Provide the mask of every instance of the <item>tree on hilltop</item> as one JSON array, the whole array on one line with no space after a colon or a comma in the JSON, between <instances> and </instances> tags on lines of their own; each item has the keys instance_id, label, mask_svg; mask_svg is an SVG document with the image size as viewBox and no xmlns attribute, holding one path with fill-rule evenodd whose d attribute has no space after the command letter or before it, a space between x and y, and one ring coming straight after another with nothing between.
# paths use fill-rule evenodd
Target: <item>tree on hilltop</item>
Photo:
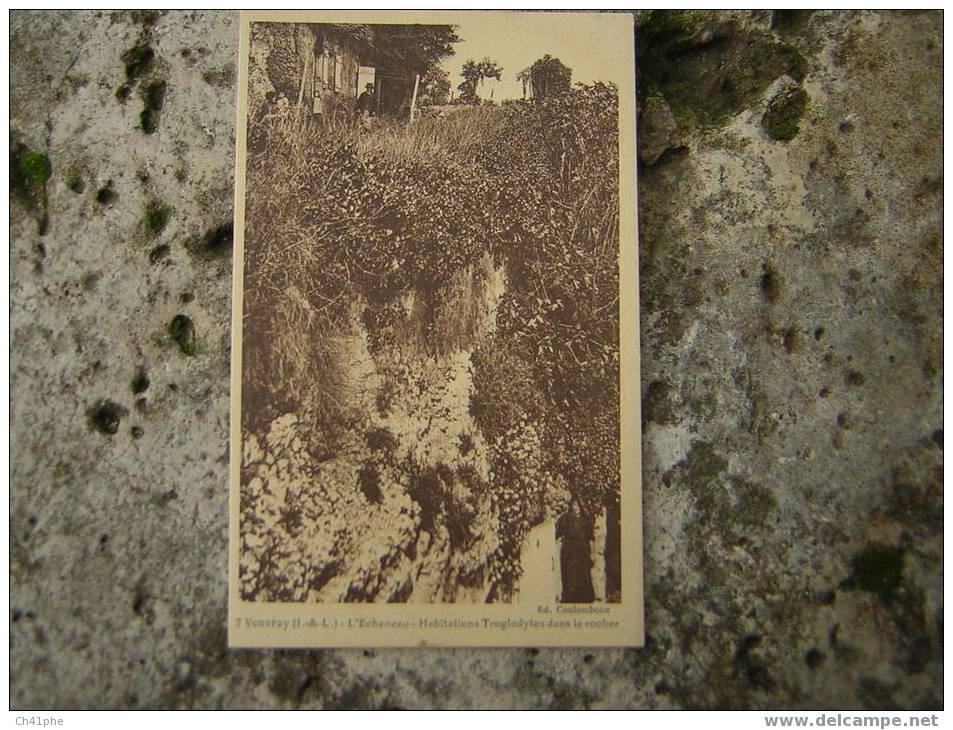
<instances>
[{"instance_id":1,"label":"tree on hilltop","mask_svg":"<svg viewBox=\"0 0 953 730\"><path fill-rule=\"evenodd\" d=\"M525 99L529 89L532 89L532 99L544 99L550 96L568 91L571 83L572 70L557 58L546 54L530 66L517 74L517 78L523 83L523 93Z\"/></svg>"},{"instance_id":2,"label":"tree on hilltop","mask_svg":"<svg viewBox=\"0 0 953 730\"><path fill-rule=\"evenodd\" d=\"M464 80L457 87L460 92L460 102L465 103L478 103L477 90L480 83L486 79L501 79L503 70L496 62L486 57L478 62L471 60L467 60L462 67L461 74Z\"/></svg>"}]
</instances>

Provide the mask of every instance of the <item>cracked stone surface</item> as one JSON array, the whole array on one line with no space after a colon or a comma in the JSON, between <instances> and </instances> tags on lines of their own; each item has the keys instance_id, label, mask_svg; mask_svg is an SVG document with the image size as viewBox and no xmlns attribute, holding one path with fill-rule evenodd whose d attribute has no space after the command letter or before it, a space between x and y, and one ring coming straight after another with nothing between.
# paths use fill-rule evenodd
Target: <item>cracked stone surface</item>
<instances>
[{"instance_id":1,"label":"cracked stone surface","mask_svg":"<svg viewBox=\"0 0 953 730\"><path fill-rule=\"evenodd\" d=\"M643 113L670 109L654 125L678 146L654 151L640 172L646 647L640 650L500 650L232 651L225 649L230 273L237 15L212 12L12 12L11 27L11 703L14 708L673 708L937 708L942 706L942 14L813 11L640 15Z\"/></svg>"}]
</instances>

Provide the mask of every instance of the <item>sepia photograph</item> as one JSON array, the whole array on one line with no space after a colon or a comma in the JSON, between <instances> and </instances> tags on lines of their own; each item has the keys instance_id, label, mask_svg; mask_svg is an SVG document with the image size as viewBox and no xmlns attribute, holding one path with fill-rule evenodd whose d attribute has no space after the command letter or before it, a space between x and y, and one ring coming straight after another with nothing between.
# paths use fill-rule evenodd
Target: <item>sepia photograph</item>
<instances>
[{"instance_id":1,"label":"sepia photograph","mask_svg":"<svg viewBox=\"0 0 953 730\"><path fill-rule=\"evenodd\" d=\"M251 20L248 24L242 245L240 363L237 588L241 601L257 603L618 604L623 591L620 401L620 176L619 87L604 61L574 34L570 16L559 14L465 14L453 23L349 23Z\"/></svg>"}]
</instances>

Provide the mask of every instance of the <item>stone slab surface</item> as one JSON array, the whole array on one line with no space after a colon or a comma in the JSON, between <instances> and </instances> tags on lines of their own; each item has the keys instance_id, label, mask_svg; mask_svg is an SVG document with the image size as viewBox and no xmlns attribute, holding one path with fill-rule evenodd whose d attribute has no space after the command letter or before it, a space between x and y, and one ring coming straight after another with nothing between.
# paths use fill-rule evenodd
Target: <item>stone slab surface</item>
<instances>
[{"instance_id":1,"label":"stone slab surface","mask_svg":"<svg viewBox=\"0 0 953 730\"><path fill-rule=\"evenodd\" d=\"M936 708L942 706L942 15L938 13L749 13L642 17L644 167L640 171L647 648L639 650L226 651L225 642L230 274L237 15L213 12L12 12L11 17L11 124L17 174L11 201L11 701L14 708Z\"/></svg>"}]
</instances>

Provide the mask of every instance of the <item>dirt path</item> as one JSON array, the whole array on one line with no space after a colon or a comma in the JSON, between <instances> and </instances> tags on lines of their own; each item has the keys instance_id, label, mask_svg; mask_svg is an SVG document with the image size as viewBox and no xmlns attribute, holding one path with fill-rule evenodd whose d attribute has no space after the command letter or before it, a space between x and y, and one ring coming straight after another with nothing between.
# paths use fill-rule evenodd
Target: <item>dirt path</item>
<instances>
[{"instance_id":1,"label":"dirt path","mask_svg":"<svg viewBox=\"0 0 953 730\"><path fill-rule=\"evenodd\" d=\"M532 603L549 604L558 600L561 588L557 562L559 553L555 535L555 524L553 520L547 520L532 529L524 541L521 554L522 577L520 578L518 599L520 603Z\"/></svg>"}]
</instances>

